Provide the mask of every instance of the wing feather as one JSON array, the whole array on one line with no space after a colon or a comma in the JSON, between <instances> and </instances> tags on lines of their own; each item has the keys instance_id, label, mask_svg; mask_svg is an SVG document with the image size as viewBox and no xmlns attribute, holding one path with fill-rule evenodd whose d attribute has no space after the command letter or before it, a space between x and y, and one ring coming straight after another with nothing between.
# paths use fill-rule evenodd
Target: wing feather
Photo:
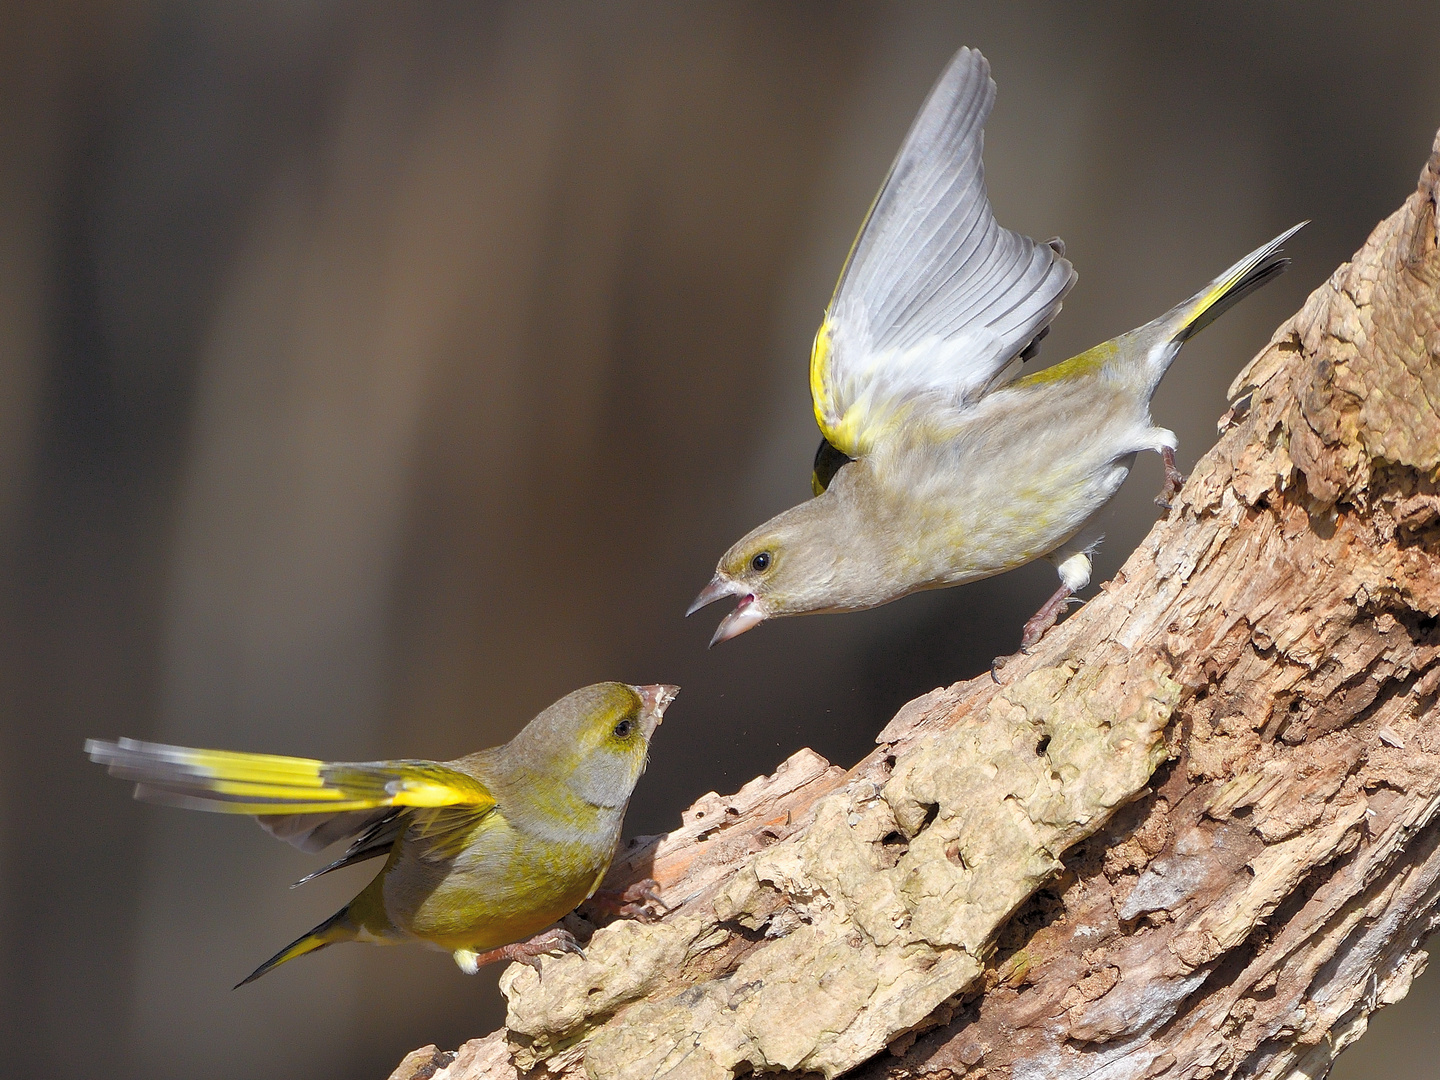
<instances>
[{"instance_id":1,"label":"wing feather","mask_svg":"<svg viewBox=\"0 0 1440 1080\"><path fill-rule=\"evenodd\" d=\"M189 748L121 738L115 742L88 740L85 750L94 761L107 766L111 775L136 782L136 797L147 801L209 811L281 818L305 814L333 815L342 828L353 823L357 832L375 821L373 814L355 812L389 808L461 808L478 813L496 806L492 793L476 778L449 766L419 759L353 763L327 763L320 760ZM277 819L272 831L283 839L303 838L306 843L327 830L307 830ZM346 833L329 835L332 842Z\"/></svg>"},{"instance_id":2,"label":"wing feather","mask_svg":"<svg viewBox=\"0 0 1440 1080\"><path fill-rule=\"evenodd\" d=\"M392 807L370 809L330 814L277 814L257 815L256 820L265 832L307 853L316 853L343 839L347 839L368 831L377 823L397 813Z\"/></svg>"},{"instance_id":3,"label":"wing feather","mask_svg":"<svg viewBox=\"0 0 1440 1080\"><path fill-rule=\"evenodd\" d=\"M982 165L983 125L993 105L995 86L983 55L963 48L951 61L922 107L855 241L817 337L810 369L816 418L827 440L846 455L859 457L915 404L926 402L952 409L970 403L1015 371L1011 362L1048 325L1075 279L1074 269L1056 248L999 227L988 204Z\"/></svg>"}]
</instances>

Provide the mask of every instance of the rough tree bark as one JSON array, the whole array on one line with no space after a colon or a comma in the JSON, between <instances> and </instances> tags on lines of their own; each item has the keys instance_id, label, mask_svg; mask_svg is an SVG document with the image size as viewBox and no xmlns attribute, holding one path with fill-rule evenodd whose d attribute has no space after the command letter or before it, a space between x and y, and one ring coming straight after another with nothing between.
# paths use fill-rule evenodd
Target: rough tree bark
<instances>
[{"instance_id":1,"label":"rough tree bark","mask_svg":"<svg viewBox=\"0 0 1440 1080\"><path fill-rule=\"evenodd\" d=\"M610 874L612 888L652 875L673 911L659 922L617 921L594 932L585 953L506 970L507 1028L446 1054L429 1046L406 1057L395 1080L511 1078L526 1070L598 1080L716 1080L753 1070L896 1077L1316 1077L1363 1031L1372 1010L1403 997L1426 957L1419 946L1440 918L1440 733L1432 729L1440 672L1440 271L1436 211L1440 137L1415 194L1279 330L1231 388L1240 399L1217 446L1201 460L1170 512L1102 592L994 683L988 674L912 701L882 731L875 752L847 772L804 750L733 796L705 795L672 834L629 842Z\"/></svg>"}]
</instances>

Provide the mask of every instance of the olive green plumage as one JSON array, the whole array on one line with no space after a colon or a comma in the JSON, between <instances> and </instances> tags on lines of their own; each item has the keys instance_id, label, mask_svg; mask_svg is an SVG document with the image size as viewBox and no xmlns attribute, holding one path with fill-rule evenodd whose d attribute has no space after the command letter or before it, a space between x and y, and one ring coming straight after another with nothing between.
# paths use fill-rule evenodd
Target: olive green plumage
<instances>
[{"instance_id":1,"label":"olive green plumage","mask_svg":"<svg viewBox=\"0 0 1440 1080\"><path fill-rule=\"evenodd\" d=\"M1059 240L1040 243L999 227L988 205L980 157L984 123L995 95L988 65L980 53L963 48L948 65L914 123L852 249L816 338L810 372L815 414L824 440L815 461L815 497L776 516L731 546L690 611L730 595L740 603L721 623L711 644L736 636L769 617L867 609L918 591L972 582L1048 556L1059 568L1063 586L1047 607L1049 621L1072 591L1088 583L1094 537L1084 525L1119 488L1139 450L1165 453L1170 482L1175 435L1151 422L1148 402L1182 343L1229 306L1285 268L1279 249L1293 228L1242 259L1194 297L1146 325L1028 377L1019 377L1076 277ZM1025 629L1027 645L1048 623L1039 616Z\"/></svg>"},{"instance_id":2,"label":"olive green plumage","mask_svg":"<svg viewBox=\"0 0 1440 1080\"><path fill-rule=\"evenodd\" d=\"M464 970L474 971L479 955L529 938L569 912L595 891L612 858L629 798L646 764L648 743L678 688L601 683L575 691L541 712L507 744L444 763L413 760L349 763L192 749L131 741L87 741L86 752L115 776L136 781L136 798L171 805L255 816L265 830L309 852L353 837L342 857L311 876L382 855L383 869L346 907L258 968L245 983L280 963L339 941L418 943L450 951Z\"/></svg>"}]
</instances>

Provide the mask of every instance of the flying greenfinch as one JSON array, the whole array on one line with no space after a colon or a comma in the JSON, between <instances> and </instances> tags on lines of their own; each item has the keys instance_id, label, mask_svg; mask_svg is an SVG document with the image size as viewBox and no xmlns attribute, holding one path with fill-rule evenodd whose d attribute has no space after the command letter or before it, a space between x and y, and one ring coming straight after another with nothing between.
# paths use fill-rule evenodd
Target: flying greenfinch
<instances>
[{"instance_id":1,"label":"flying greenfinch","mask_svg":"<svg viewBox=\"0 0 1440 1080\"><path fill-rule=\"evenodd\" d=\"M812 477L815 497L776 516L732 545L687 613L731 595L739 604L718 626L710 645L733 638L771 617L868 609L916 592L984 579L1046 556L1057 566L1062 586L1022 631L1022 650L1036 643L1074 592L1088 585L1095 537L1084 525L1119 489L1139 450L1159 451L1165 459L1165 506L1183 481L1174 465L1175 435L1150 421L1150 398L1185 340L1288 265L1278 249L1299 225L1249 254L1196 295L1153 321L1054 366L1020 377L1077 276L1057 239L1042 243L999 227L988 204L981 159L983 128L996 92L983 55L962 48L950 62L924 104L857 236L814 342L809 373L814 412L823 436Z\"/></svg>"},{"instance_id":2,"label":"flying greenfinch","mask_svg":"<svg viewBox=\"0 0 1440 1080\"><path fill-rule=\"evenodd\" d=\"M311 759L187 748L128 740L86 742L86 753L117 777L136 782L135 798L162 804L255 817L267 832L309 853L342 839L352 840L340 858L305 879L383 855L382 870L348 905L258 967L241 986L280 964L337 942L417 943L451 952L460 969L471 974L484 964L508 958L532 963L543 952L579 949L572 936L560 929L541 932L594 894L611 861L628 801L646 765L649 741L679 688L667 685L633 686L611 682L576 690L540 713L506 744L443 763L420 759L334 764Z\"/></svg>"}]
</instances>

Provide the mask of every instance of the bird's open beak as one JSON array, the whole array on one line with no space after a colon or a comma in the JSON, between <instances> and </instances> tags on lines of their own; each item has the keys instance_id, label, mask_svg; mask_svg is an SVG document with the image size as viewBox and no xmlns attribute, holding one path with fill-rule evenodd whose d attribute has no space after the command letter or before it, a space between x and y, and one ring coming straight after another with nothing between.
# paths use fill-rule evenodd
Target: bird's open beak
<instances>
[{"instance_id":1,"label":"bird's open beak","mask_svg":"<svg viewBox=\"0 0 1440 1080\"><path fill-rule=\"evenodd\" d=\"M686 613L687 617L707 605L728 596L739 596L740 600L736 608L722 620L710 642L710 646L737 636L763 621L765 614L755 596L742 585L717 572L711 582L701 591Z\"/></svg>"},{"instance_id":2,"label":"bird's open beak","mask_svg":"<svg viewBox=\"0 0 1440 1080\"><path fill-rule=\"evenodd\" d=\"M680 687L667 684L655 684L633 687L643 701L642 722L644 736L648 740L661 722L666 709L680 691Z\"/></svg>"}]
</instances>

